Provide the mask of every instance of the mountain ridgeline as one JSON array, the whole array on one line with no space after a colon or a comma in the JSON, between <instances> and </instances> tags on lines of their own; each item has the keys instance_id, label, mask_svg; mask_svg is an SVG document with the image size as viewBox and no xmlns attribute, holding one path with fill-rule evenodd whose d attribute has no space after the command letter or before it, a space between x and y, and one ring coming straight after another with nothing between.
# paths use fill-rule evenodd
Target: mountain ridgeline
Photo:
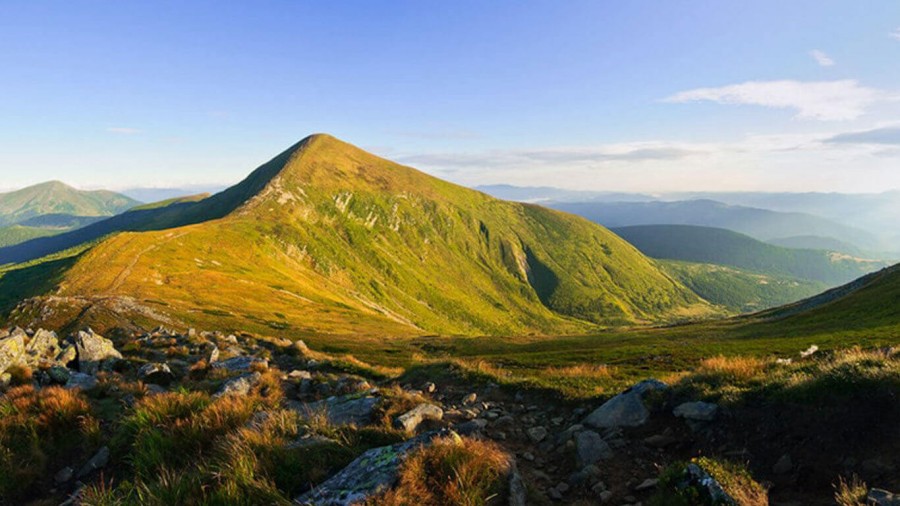
<instances>
[{"instance_id":1,"label":"mountain ridgeline","mask_svg":"<svg viewBox=\"0 0 900 506\"><path fill-rule=\"evenodd\" d=\"M461 335L578 333L603 326L670 321L707 314L710 306L615 234L587 220L537 206L501 201L380 158L326 135L312 135L257 169L243 183L200 201L179 201L163 207L139 208L73 232L0 250L0 262L34 260L91 241L100 242L53 270L49 296L19 307L11 317L18 321L50 314L60 326L77 317L102 328L105 318L129 308L132 320L193 324L232 324L236 328L276 329L291 334ZM64 299L53 312L40 310Z\"/></svg>"},{"instance_id":2,"label":"mountain ridgeline","mask_svg":"<svg viewBox=\"0 0 900 506\"><path fill-rule=\"evenodd\" d=\"M788 276L804 280L818 281L830 286L842 284L889 265L884 262L860 259L837 253L820 250L805 250L785 248L761 242L742 234L723 229L682 225L650 225L618 228L611 229L649 256L656 258L725 265L765 274Z\"/></svg>"}]
</instances>

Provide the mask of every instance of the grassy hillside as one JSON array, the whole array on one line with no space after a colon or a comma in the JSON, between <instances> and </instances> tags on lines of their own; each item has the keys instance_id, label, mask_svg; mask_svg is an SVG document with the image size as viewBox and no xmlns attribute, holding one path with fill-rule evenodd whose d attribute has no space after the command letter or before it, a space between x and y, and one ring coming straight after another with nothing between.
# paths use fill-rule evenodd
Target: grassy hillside
<instances>
[{"instance_id":1,"label":"grassy hillside","mask_svg":"<svg viewBox=\"0 0 900 506\"><path fill-rule=\"evenodd\" d=\"M741 206L728 205L712 200L691 200L670 202L594 202L553 204L554 208L582 216L607 227L613 228L642 225L689 225L727 229L747 235L762 241L792 236L813 235L837 239L864 249L878 249L881 242L874 234L814 215L799 213L780 212Z\"/></svg>"},{"instance_id":2,"label":"grassy hillside","mask_svg":"<svg viewBox=\"0 0 900 506\"><path fill-rule=\"evenodd\" d=\"M50 214L76 216L111 216L122 212L140 203L130 198L110 191L79 191L56 180L7 193L0 194L0 226L18 224L31 218Z\"/></svg>"},{"instance_id":3,"label":"grassy hillside","mask_svg":"<svg viewBox=\"0 0 900 506\"><path fill-rule=\"evenodd\" d=\"M761 273L817 281L833 286L850 281L885 266L883 262L863 260L845 255L815 250L799 250L780 247L758 241L750 237L724 229L678 225L650 225L612 229L618 234L650 257L726 265Z\"/></svg>"},{"instance_id":4,"label":"grassy hillside","mask_svg":"<svg viewBox=\"0 0 900 506\"><path fill-rule=\"evenodd\" d=\"M116 228L144 231L114 235L81 256L59 281L55 296L85 298L98 305L112 296L127 297L177 321L205 326L274 330L294 335L370 333L382 335L576 333L601 325L661 322L706 314L709 306L615 234L583 219L540 207L500 201L374 156L326 135L309 137L258 169L239 185L202 201L177 203L161 209L137 210L85 228L65 240L94 239Z\"/></svg>"},{"instance_id":5,"label":"grassy hillside","mask_svg":"<svg viewBox=\"0 0 900 506\"><path fill-rule=\"evenodd\" d=\"M762 274L721 265L665 260L659 261L669 274L709 302L722 306L732 313L748 313L792 303L813 296L823 291L828 287L824 283L774 275Z\"/></svg>"}]
</instances>

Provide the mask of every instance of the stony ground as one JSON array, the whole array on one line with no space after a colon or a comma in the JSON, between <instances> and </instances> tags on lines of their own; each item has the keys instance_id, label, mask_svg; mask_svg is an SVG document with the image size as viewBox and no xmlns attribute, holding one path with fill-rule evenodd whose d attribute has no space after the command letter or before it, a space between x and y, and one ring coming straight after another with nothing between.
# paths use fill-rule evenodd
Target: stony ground
<instances>
[{"instance_id":1,"label":"stony ground","mask_svg":"<svg viewBox=\"0 0 900 506\"><path fill-rule=\"evenodd\" d=\"M612 398L572 404L548 392L509 389L450 370L414 377L368 365L348 357L335 357L308 349L303 343L210 332L176 332L161 327L151 332L108 339L88 330L60 339L54 332L13 329L0 332L0 383L3 389L28 384L39 390L56 385L89 393L97 406L115 414L102 420L100 431L113 432L119 417L142 398L174 391L202 390L217 398L250 395L275 376L283 393L274 406L254 412L251 423L261 426L280 408L333 427L386 426L405 436L395 444L367 449L345 469L320 478L292 499L299 504L353 504L375 499L397 481L397 468L411 452L449 434L496 442L509 456L514 468L502 500L514 504L596 504L637 505L660 500L660 474L671 464L706 455L750 464L754 477L763 483L773 504L833 504L831 486L839 471L856 472L883 486L899 487L897 449L900 435L891 414L884 421L856 420L858 427L875 427L882 438L881 452L870 453L874 441L860 436L851 442L862 450L837 451L830 446L854 439L843 432L824 437L815 427L817 414L800 409L784 414L767 413L764 409L736 408L701 401L656 380L646 380ZM60 499L74 505L83 502L83 488L116 474L117 456L100 443L88 453L74 454L38 479L40 493L25 500L44 505ZM333 442L331 438L311 432L290 443L291 450ZM897 498L889 495L876 504L896 504ZM109 387L132 383L140 388ZM833 453L816 455L817 449Z\"/></svg>"}]
</instances>

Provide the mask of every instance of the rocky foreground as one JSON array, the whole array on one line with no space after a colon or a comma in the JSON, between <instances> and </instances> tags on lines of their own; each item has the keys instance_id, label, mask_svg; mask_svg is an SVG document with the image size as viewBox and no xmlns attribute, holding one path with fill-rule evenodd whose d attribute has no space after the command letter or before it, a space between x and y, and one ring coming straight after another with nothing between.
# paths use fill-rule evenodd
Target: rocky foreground
<instances>
[{"instance_id":1,"label":"rocky foreground","mask_svg":"<svg viewBox=\"0 0 900 506\"><path fill-rule=\"evenodd\" d=\"M500 488L470 504L769 504L770 491L783 504L820 504L822 495L805 495L805 489L819 486L820 465L790 429L760 417L751 435L740 410L695 398L652 378L604 401L593 404L565 402L548 393L505 389L489 381L477 381L445 371L430 377L390 374L348 357L336 357L308 349L302 341L270 340L212 332L175 332L164 328L111 340L88 329L61 339L52 331L15 329L0 332L0 390L0 416L13 416L18 401L55 388L73 391L86 400L98 421L94 436L57 455L51 449L41 453L42 473L23 473L30 481L0 489L0 504L31 503L100 504L101 492L139 480L141 462L133 453L137 429L131 429L132 447L120 442L124 427L136 424L153 397L207 395L196 409L226 405L234 399L259 398L232 429L251 441L291 414L301 420L303 429L279 444L278 455L311 460L330 448L345 465L339 468L326 461L318 469L296 478L274 478L276 493L300 505L401 504L400 492L409 476L408 460L434 445L467 445L466 441L485 441L500 449L503 458L495 464ZM820 459L838 459L843 470L861 470L868 478L890 483L898 471L896 459L821 455ZM23 454L0 424L0 447L6 470L36 463L12 461ZM748 472L720 465L703 454L754 464L766 479L761 486ZM380 431L377 440L386 444L347 445L345 426L355 431ZM900 504L900 497L879 489L866 489L862 498L875 505ZM130 492L115 501L152 502ZM170 464L165 462L152 471L164 472ZM811 360L812 349L797 360ZM437 476L437 481L453 481L449 476ZM194 498L193 503L215 502Z\"/></svg>"}]
</instances>

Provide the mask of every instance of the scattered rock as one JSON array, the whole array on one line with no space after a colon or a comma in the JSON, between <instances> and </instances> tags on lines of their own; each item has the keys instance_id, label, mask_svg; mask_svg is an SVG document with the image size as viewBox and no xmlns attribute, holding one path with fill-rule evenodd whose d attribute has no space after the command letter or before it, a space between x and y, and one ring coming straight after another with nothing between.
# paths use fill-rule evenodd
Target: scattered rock
<instances>
[{"instance_id":1,"label":"scattered rock","mask_svg":"<svg viewBox=\"0 0 900 506\"><path fill-rule=\"evenodd\" d=\"M89 374L73 371L69 373L69 377L65 385L65 389L76 389L89 390L97 386L98 382L97 378Z\"/></svg>"},{"instance_id":2,"label":"scattered rock","mask_svg":"<svg viewBox=\"0 0 900 506\"><path fill-rule=\"evenodd\" d=\"M527 488L521 475L518 470L518 468L514 460L511 464L511 470L508 483L509 489L509 506L527 506Z\"/></svg>"},{"instance_id":3,"label":"scattered rock","mask_svg":"<svg viewBox=\"0 0 900 506\"><path fill-rule=\"evenodd\" d=\"M437 388L434 382L427 382L423 387L423 391L427 393L431 394L435 392Z\"/></svg>"},{"instance_id":4,"label":"scattered rock","mask_svg":"<svg viewBox=\"0 0 900 506\"><path fill-rule=\"evenodd\" d=\"M596 428L635 427L645 424L651 413L643 403L643 397L648 392L667 389L668 385L653 379L640 382L628 390L617 395L602 405L584 419L583 424Z\"/></svg>"},{"instance_id":5,"label":"scattered rock","mask_svg":"<svg viewBox=\"0 0 900 506\"><path fill-rule=\"evenodd\" d=\"M70 370L64 367L60 366L53 366L47 370L47 374L50 379L53 383L64 385L68 383L71 374Z\"/></svg>"},{"instance_id":6,"label":"scattered rock","mask_svg":"<svg viewBox=\"0 0 900 506\"><path fill-rule=\"evenodd\" d=\"M464 405L472 405L476 403L478 398L477 394L473 392L465 396L460 402Z\"/></svg>"},{"instance_id":7,"label":"scattered rock","mask_svg":"<svg viewBox=\"0 0 900 506\"><path fill-rule=\"evenodd\" d=\"M659 482L659 479L653 478L646 479L640 484L633 489L639 492L656 488Z\"/></svg>"},{"instance_id":8,"label":"scattered rock","mask_svg":"<svg viewBox=\"0 0 900 506\"><path fill-rule=\"evenodd\" d=\"M604 439L596 432L592 431L579 432L575 437L575 442L578 461L579 466L582 467L595 464L601 460L612 458L613 451Z\"/></svg>"},{"instance_id":9,"label":"scattered rock","mask_svg":"<svg viewBox=\"0 0 900 506\"><path fill-rule=\"evenodd\" d=\"M72 467L65 467L55 474L54 479L57 484L63 484L68 482L72 480L74 476L74 471Z\"/></svg>"},{"instance_id":10,"label":"scattered rock","mask_svg":"<svg viewBox=\"0 0 900 506\"><path fill-rule=\"evenodd\" d=\"M807 358L818 352L819 349L817 345L811 345L808 349L800 352L801 359L802 358Z\"/></svg>"},{"instance_id":11,"label":"scattered rock","mask_svg":"<svg viewBox=\"0 0 900 506\"><path fill-rule=\"evenodd\" d=\"M543 441L547 437L548 433L547 428L540 426L529 428L526 432L530 440L536 443Z\"/></svg>"},{"instance_id":12,"label":"scattered rock","mask_svg":"<svg viewBox=\"0 0 900 506\"><path fill-rule=\"evenodd\" d=\"M110 452L108 447L104 446L78 471L77 476L80 479L88 475L97 470L101 469L106 466L109 460Z\"/></svg>"},{"instance_id":13,"label":"scattered rock","mask_svg":"<svg viewBox=\"0 0 900 506\"><path fill-rule=\"evenodd\" d=\"M293 350L299 354L299 355L304 356L309 353L309 349L305 342L301 340L296 340L292 345Z\"/></svg>"},{"instance_id":14,"label":"scattered rock","mask_svg":"<svg viewBox=\"0 0 900 506\"><path fill-rule=\"evenodd\" d=\"M138 376L143 382L163 385L168 385L176 378L168 365L163 363L147 363L140 367L138 371Z\"/></svg>"},{"instance_id":15,"label":"scattered rock","mask_svg":"<svg viewBox=\"0 0 900 506\"><path fill-rule=\"evenodd\" d=\"M350 425L363 426L369 424L375 408L378 404L381 398L367 395L350 395L339 397L334 397L321 401L310 403L288 403L288 406L297 411L304 416L310 417L320 413L325 415L329 423L335 425Z\"/></svg>"},{"instance_id":16,"label":"scattered rock","mask_svg":"<svg viewBox=\"0 0 900 506\"><path fill-rule=\"evenodd\" d=\"M310 372L303 370L293 370L288 374L288 378L295 381L307 380L311 380L312 376Z\"/></svg>"},{"instance_id":17,"label":"scattered rock","mask_svg":"<svg viewBox=\"0 0 900 506\"><path fill-rule=\"evenodd\" d=\"M247 395L250 391L261 379L261 374L255 371L254 373L244 374L240 376L230 379L223 384L214 396L215 397L221 397L227 395Z\"/></svg>"},{"instance_id":18,"label":"scattered rock","mask_svg":"<svg viewBox=\"0 0 900 506\"><path fill-rule=\"evenodd\" d=\"M234 372L244 372L249 371L254 364L263 364L267 365L267 361L256 357L246 356L240 356L212 363L212 367L218 369L225 369Z\"/></svg>"},{"instance_id":19,"label":"scattered rock","mask_svg":"<svg viewBox=\"0 0 900 506\"><path fill-rule=\"evenodd\" d=\"M696 421L713 421L718 411L718 407L716 404L699 401L697 402L689 402L681 404L674 409L673 414L678 417Z\"/></svg>"},{"instance_id":20,"label":"scattered rock","mask_svg":"<svg viewBox=\"0 0 900 506\"><path fill-rule=\"evenodd\" d=\"M207 363L211 365L219 361L220 351L217 346L213 345L211 349L207 358Z\"/></svg>"},{"instance_id":21,"label":"scattered rock","mask_svg":"<svg viewBox=\"0 0 900 506\"><path fill-rule=\"evenodd\" d=\"M411 433L415 432L419 425L426 420L442 420L444 412L440 407L430 404L424 403L417 406L394 420L394 426L407 432Z\"/></svg>"},{"instance_id":22,"label":"scattered rock","mask_svg":"<svg viewBox=\"0 0 900 506\"><path fill-rule=\"evenodd\" d=\"M117 351L111 341L95 333L90 329L87 331L79 331L75 338L75 346L77 354L78 365L81 372L94 375L104 366L114 361L122 359L122 355Z\"/></svg>"}]
</instances>

